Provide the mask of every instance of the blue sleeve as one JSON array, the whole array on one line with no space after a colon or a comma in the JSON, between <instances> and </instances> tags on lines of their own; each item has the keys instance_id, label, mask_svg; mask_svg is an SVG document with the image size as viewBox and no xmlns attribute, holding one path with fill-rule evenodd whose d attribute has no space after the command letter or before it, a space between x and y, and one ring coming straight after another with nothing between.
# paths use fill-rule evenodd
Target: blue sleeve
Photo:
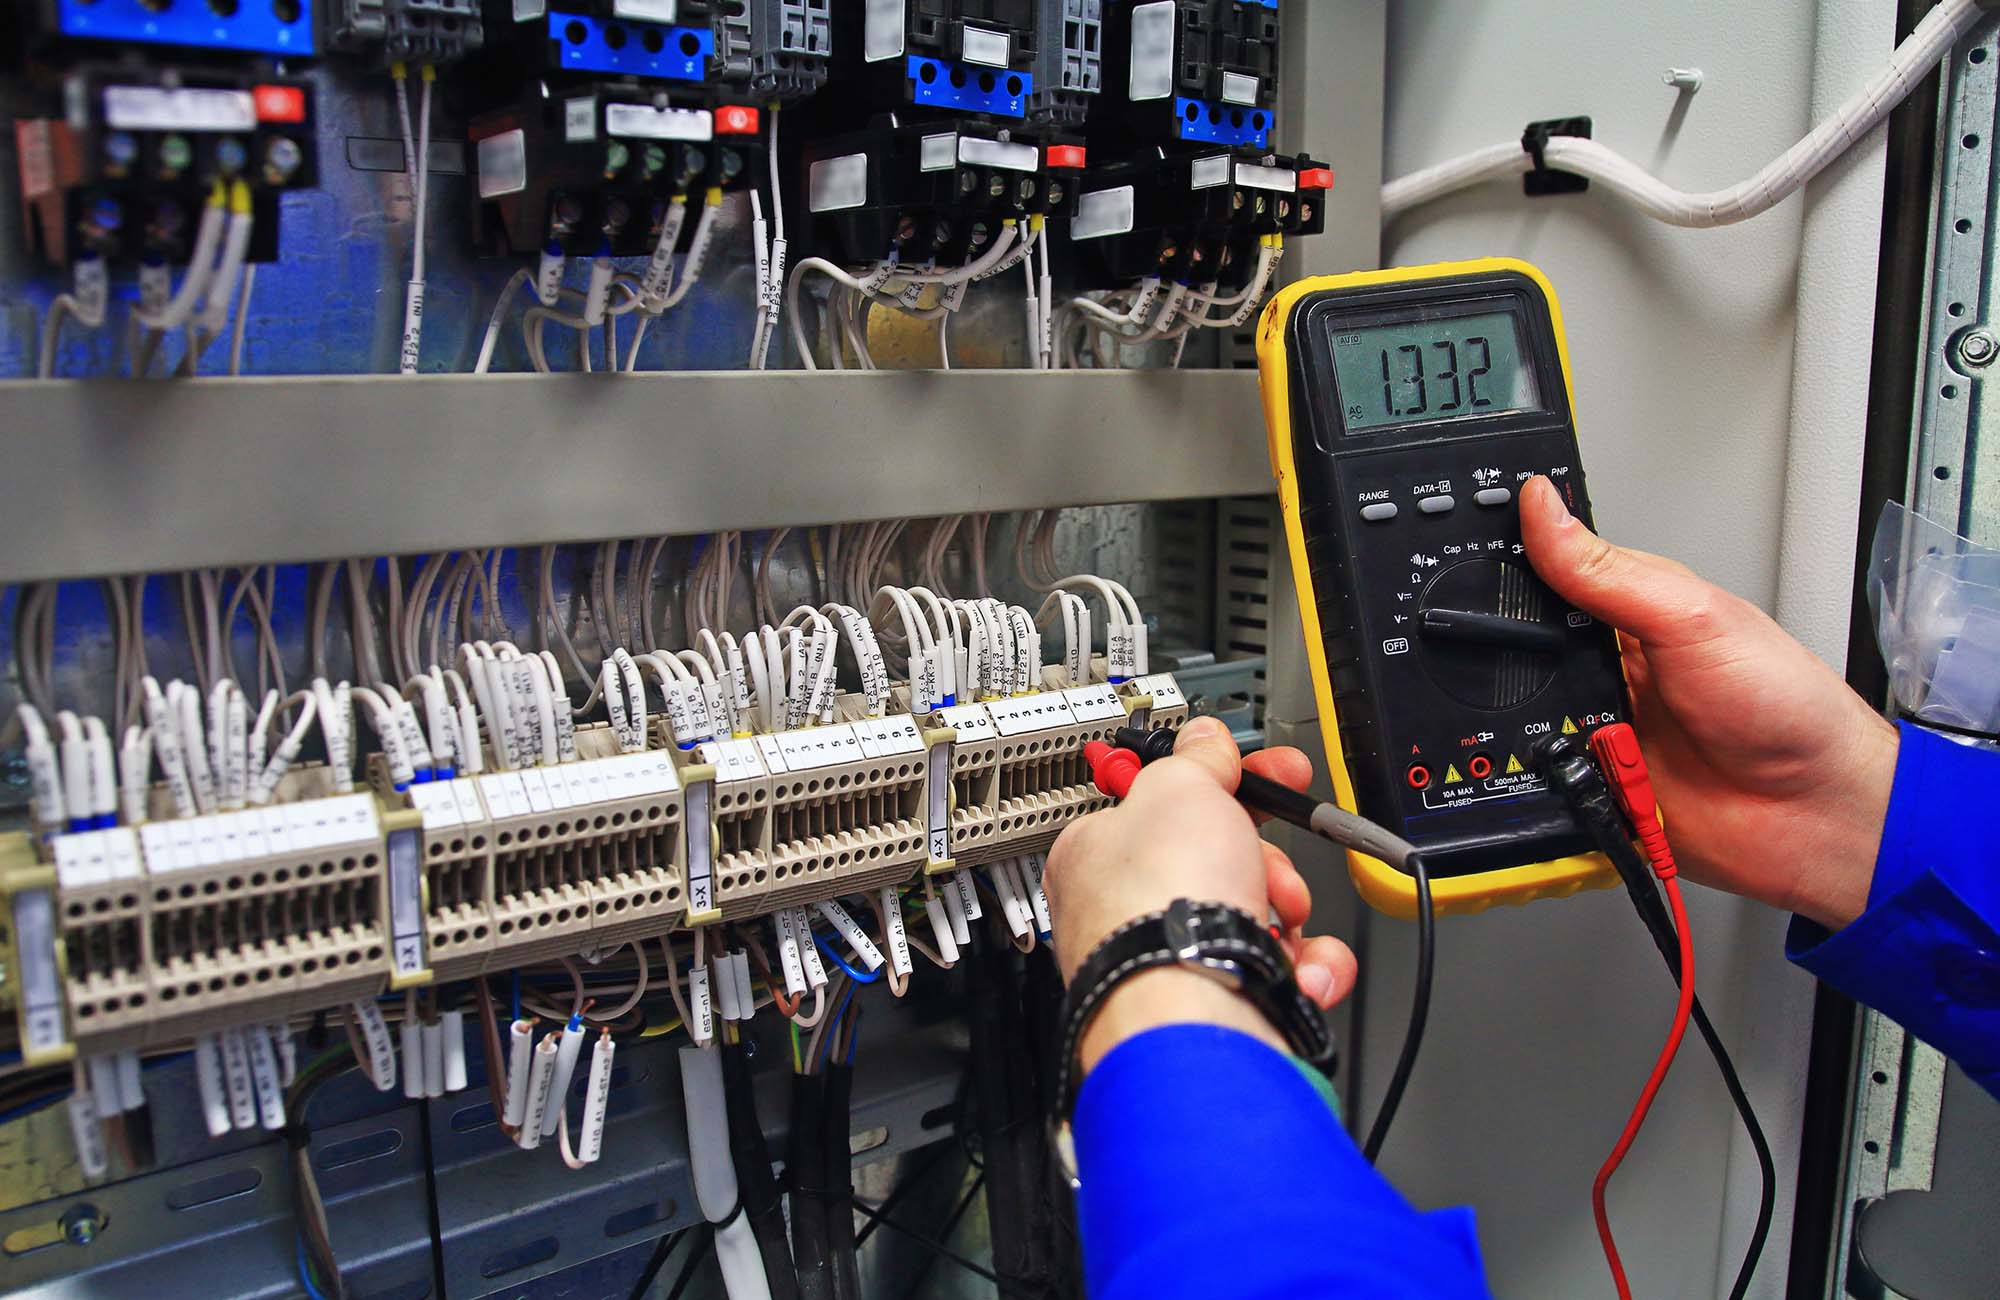
<instances>
[{"instance_id":1,"label":"blue sleeve","mask_svg":"<svg viewBox=\"0 0 2000 1300\"><path fill-rule=\"evenodd\" d=\"M1250 1036L1218 1027L1188 1024L1156 1028L1117 1045L1092 1071L1081 1090L1072 1126L1080 1181L1077 1210L1091 1300L1149 1300L1225 1296L1238 1300L1290 1300L1304 1296L1362 1295L1377 1300L1488 1300L1469 1210L1419 1215L1364 1160L1325 1101L1292 1059Z\"/></svg>"},{"instance_id":2,"label":"blue sleeve","mask_svg":"<svg viewBox=\"0 0 2000 1300\"><path fill-rule=\"evenodd\" d=\"M2000 1097L2000 754L1959 744L1911 725L1904 725L1892 793L1866 909L1855 921L1834 934L1805 918L1793 918L1786 955L1843 993L1880 1011L1958 1063L1989 1092Z\"/></svg>"}]
</instances>

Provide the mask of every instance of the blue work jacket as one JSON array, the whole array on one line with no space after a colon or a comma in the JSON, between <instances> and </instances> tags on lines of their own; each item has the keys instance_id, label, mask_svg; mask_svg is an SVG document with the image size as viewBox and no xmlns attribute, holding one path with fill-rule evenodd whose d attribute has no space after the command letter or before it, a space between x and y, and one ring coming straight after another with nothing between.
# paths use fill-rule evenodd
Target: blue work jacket
<instances>
[{"instance_id":1,"label":"blue work jacket","mask_svg":"<svg viewBox=\"0 0 2000 1300\"><path fill-rule=\"evenodd\" d=\"M1078 1208L1089 1292L1095 1300L1225 1297L1235 1300L1368 1297L1372 1300L1484 1300L1488 1296L1469 1209L1420 1214L1365 1162L1322 1091L1295 1060L1244 1034L1208 1025L1174 1025L1136 1035L1107 1054L1083 1084L1073 1123L1081 1185ZM1841 991L1884 1012L1958 1062L1990 1092L2000 1090L2000 759L1907 725L1866 912L1837 934L1796 918L1787 941L1787 956Z\"/></svg>"}]
</instances>

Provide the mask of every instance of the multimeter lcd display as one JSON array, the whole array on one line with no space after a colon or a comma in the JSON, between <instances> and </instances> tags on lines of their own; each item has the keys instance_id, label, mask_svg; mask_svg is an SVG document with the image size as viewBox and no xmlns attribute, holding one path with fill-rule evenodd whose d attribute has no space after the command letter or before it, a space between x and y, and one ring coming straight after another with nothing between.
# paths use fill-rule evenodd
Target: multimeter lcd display
<instances>
[{"instance_id":1,"label":"multimeter lcd display","mask_svg":"<svg viewBox=\"0 0 2000 1300\"><path fill-rule=\"evenodd\" d=\"M1439 317L1428 313L1418 318L1335 330L1331 340L1344 429L1349 437L1407 423L1444 421L1540 408L1540 398L1531 360L1524 356L1515 312L1502 310Z\"/></svg>"}]
</instances>

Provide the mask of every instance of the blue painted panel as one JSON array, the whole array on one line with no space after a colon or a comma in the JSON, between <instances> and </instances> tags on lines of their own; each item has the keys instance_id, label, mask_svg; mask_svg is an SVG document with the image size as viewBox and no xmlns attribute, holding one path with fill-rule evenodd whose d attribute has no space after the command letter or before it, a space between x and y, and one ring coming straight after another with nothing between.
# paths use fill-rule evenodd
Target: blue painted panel
<instances>
[{"instance_id":1,"label":"blue painted panel","mask_svg":"<svg viewBox=\"0 0 2000 1300\"><path fill-rule=\"evenodd\" d=\"M546 17L548 38L561 48L561 65L568 70L699 82L706 81L708 61L714 51L714 33L704 28L602 20L583 15L550 12Z\"/></svg>"},{"instance_id":2,"label":"blue painted panel","mask_svg":"<svg viewBox=\"0 0 2000 1300\"><path fill-rule=\"evenodd\" d=\"M1179 139L1235 146L1267 147L1275 116L1268 110L1206 102L1186 97L1177 97L1175 101L1176 123Z\"/></svg>"},{"instance_id":3,"label":"blue painted panel","mask_svg":"<svg viewBox=\"0 0 2000 1300\"><path fill-rule=\"evenodd\" d=\"M910 56L906 65L914 104L1014 118L1025 118L1025 105L1035 86L1031 73L944 62L920 56Z\"/></svg>"},{"instance_id":4,"label":"blue painted panel","mask_svg":"<svg viewBox=\"0 0 2000 1300\"><path fill-rule=\"evenodd\" d=\"M296 17L287 23L279 18L276 5L258 0L239 4L233 16L218 15L210 5L191 1L157 10L140 0L59 0L58 30L71 37L263 53L281 56L310 56L315 53L314 14L311 0L299 0Z\"/></svg>"}]
</instances>

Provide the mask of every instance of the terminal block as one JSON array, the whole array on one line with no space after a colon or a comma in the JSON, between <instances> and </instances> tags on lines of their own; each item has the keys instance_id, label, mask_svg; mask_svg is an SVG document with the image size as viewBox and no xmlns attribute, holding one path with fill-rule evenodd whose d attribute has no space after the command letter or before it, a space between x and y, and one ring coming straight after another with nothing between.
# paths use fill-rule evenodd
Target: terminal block
<instances>
[{"instance_id":1,"label":"terminal block","mask_svg":"<svg viewBox=\"0 0 2000 1300\"><path fill-rule=\"evenodd\" d=\"M1306 156L1278 157L1247 150L1210 149L1192 154L1148 154L1134 160L1092 170L1086 180L1070 230L1071 249L1081 258L1080 279L1087 284L1127 283L1152 275L1240 287L1255 264L1259 236L1281 235L1288 239L1321 233L1325 222L1325 194L1335 182L1332 170Z\"/></svg>"},{"instance_id":2,"label":"terminal block","mask_svg":"<svg viewBox=\"0 0 2000 1300\"><path fill-rule=\"evenodd\" d=\"M989 244L1004 221L1032 217L1066 218L1073 213L1087 157L1081 144L1029 143L1000 130L936 123L881 127L810 142L806 149L807 201L815 244L848 264L874 262L893 254L904 264L962 265Z\"/></svg>"},{"instance_id":3,"label":"terminal block","mask_svg":"<svg viewBox=\"0 0 2000 1300\"><path fill-rule=\"evenodd\" d=\"M458 61L480 50L485 42L481 0L321 0L327 7L327 44L330 49L362 55L378 67L401 62L412 66L441 65Z\"/></svg>"},{"instance_id":4,"label":"terminal block","mask_svg":"<svg viewBox=\"0 0 2000 1300\"><path fill-rule=\"evenodd\" d=\"M301 767L286 775L270 805L185 818L167 816L172 804L163 788L152 792L158 821L50 836L41 881L24 865L34 857L31 839L22 835L0 852L16 935L8 963L26 1000L20 1011L29 1058L48 1058L50 1042L66 1042L90 1052L138 1047L259 1018L328 1007L427 978L420 933L398 927L396 917L414 915L421 885L414 869L415 816L386 810L368 793L337 793L326 768Z\"/></svg>"},{"instance_id":5,"label":"terminal block","mask_svg":"<svg viewBox=\"0 0 2000 1300\"><path fill-rule=\"evenodd\" d=\"M1281 28L1276 0L1107 0L1105 89L1091 126L1129 145L1226 145L1267 149L1275 123Z\"/></svg>"},{"instance_id":6,"label":"terminal block","mask_svg":"<svg viewBox=\"0 0 2000 1300\"><path fill-rule=\"evenodd\" d=\"M164 46L283 58L306 58L316 54L315 0L185 0L177 4L170 0L27 0L28 19L44 45L68 40L110 42L126 46Z\"/></svg>"},{"instance_id":7,"label":"terminal block","mask_svg":"<svg viewBox=\"0 0 2000 1300\"><path fill-rule=\"evenodd\" d=\"M760 132L760 112L748 106L701 106L627 83L582 84L475 117L470 131L476 154L479 203L475 205L475 238L481 251L495 255L531 255L553 246L573 255L645 256L654 252L671 200L684 195L696 210L711 187L734 192L762 181L766 151ZM696 221L688 219L681 234L683 248L692 242Z\"/></svg>"},{"instance_id":8,"label":"terminal block","mask_svg":"<svg viewBox=\"0 0 2000 1300\"><path fill-rule=\"evenodd\" d=\"M1039 35L1034 69L1034 87L1028 99L1028 117L1036 122L1080 129L1103 85L1103 0L1038 0Z\"/></svg>"},{"instance_id":9,"label":"terminal block","mask_svg":"<svg viewBox=\"0 0 2000 1300\"><path fill-rule=\"evenodd\" d=\"M1120 685L1119 694L1125 699L1130 710L1130 725L1148 730L1177 729L1189 719L1191 711L1186 695L1172 674L1158 673L1132 679Z\"/></svg>"},{"instance_id":10,"label":"terminal block","mask_svg":"<svg viewBox=\"0 0 2000 1300\"><path fill-rule=\"evenodd\" d=\"M725 920L760 915L778 908L861 891L909 879L926 857L927 741L916 720L905 714L708 743L697 747L698 761L714 768L716 821L715 906ZM841 702L848 712L856 712L857 697Z\"/></svg>"},{"instance_id":11,"label":"terminal block","mask_svg":"<svg viewBox=\"0 0 2000 1300\"><path fill-rule=\"evenodd\" d=\"M831 0L746 0L742 3L717 6L715 20L717 76L723 87L765 100L798 100L813 95L827 84L832 48Z\"/></svg>"},{"instance_id":12,"label":"terminal block","mask_svg":"<svg viewBox=\"0 0 2000 1300\"><path fill-rule=\"evenodd\" d=\"M492 888L493 828L475 776L411 785L405 792L395 790L379 753L370 758L370 784L387 806L414 810L421 817L420 849L423 879L423 931L428 962L440 981L461 978L485 971L495 940Z\"/></svg>"},{"instance_id":13,"label":"terminal block","mask_svg":"<svg viewBox=\"0 0 2000 1300\"><path fill-rule=\"evenodd\" d=\"M1113 802L1096 788L1082 749L1091 740L1108 739L1131 719L1127 699L1111 686L1102 683L1086 687L1045 691L1005 699L950 706L938 711L933 722L954 731L953 758L952 858L958 866L975 865L1045 851L1069 823Z\"/></svg>"},{"instance_id":14,"label":"terminal block","mask_svg":"<svg viewBox=\"0 0 2000 1300\"><path fill-rule=\"evenodd\" d=\"M577 730L578 760L549 766L487 773L474 779L488 821L474 825L491 843L488 906L494 940L486 952L486 969L503 968L672 928L684 910L682 866L684 794L671 750L662 748L619 754L610 728L599 726ZM451 916L453 924L479 915L479 901L457 894L459 911Z\"/></svg>"},{"instance_id":15,"label":"terminal block","mask_svg":"<svg viewBox=\"0 0 2000 1300\"><path fill-rule=\"evenodd\" d=\"M92 64L65 76L63 113L15 121L24 228L29 249L53 265L66 266L88 253L122 264L152 257L173 265L187 261L203 211L216 185L242 180L251 190L255 221L249 259L266 263L278 257L282 195L318 184L313 86L305 80L257 76L227 69L150 69Z\"/></svg>"},{"instance_id":16,"label":"terminal block","mask_svg":"<svg viewBox=\"0 0 2000 1300\"><path fill-rule=\"evenodd\" d=\"M833 30L842 87L855 91L847 106L862 116L911 108L1016 119L1025 119L1036 90L1038 0L872 0L840 5Z\"/></svg>"}]
</instances>

